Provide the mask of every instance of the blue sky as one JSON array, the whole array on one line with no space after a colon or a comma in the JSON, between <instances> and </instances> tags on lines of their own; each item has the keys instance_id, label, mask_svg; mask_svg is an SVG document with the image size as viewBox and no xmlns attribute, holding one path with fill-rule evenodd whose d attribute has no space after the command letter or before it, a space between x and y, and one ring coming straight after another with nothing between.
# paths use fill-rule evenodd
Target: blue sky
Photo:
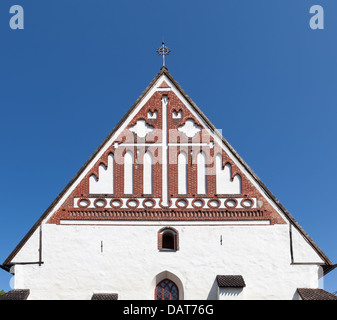
<instances>
[{"instance_id":1,"label":"blue sky","mask_svg":"<svg viewBox=\"0 0 337 320\"><path fill-rule=\"evenodd\" d=\"M14 248L116 124L160 70L161 58L154 53L164 39L172 51L166 62L169 71L216 127L222 129L223 135L263 182L288 210L329 258L337 264L336 228L337 134L337 2L333 0L266 0L160 1L60 0L56 1L28 0L2 0L0 4L0 115L1 166L0 191L0 263L4 261ZM22 5L25 12L25 30L14 30L9 29L9 8L16 4ZM309 28L310 6L322 4L325 14L325 30L313 30ZM337 270L325 276L325 289L331 292L337 291ZM9 290L10 275L0 269L0 289Z\"/></svg>"}]
</instances>

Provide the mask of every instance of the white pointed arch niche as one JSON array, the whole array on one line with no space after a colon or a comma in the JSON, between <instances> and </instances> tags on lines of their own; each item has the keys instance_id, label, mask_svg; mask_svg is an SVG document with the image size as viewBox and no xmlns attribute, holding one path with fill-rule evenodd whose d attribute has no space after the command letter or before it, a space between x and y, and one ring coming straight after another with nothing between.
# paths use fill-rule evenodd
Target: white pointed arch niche
<instances>
[{"instance_id":1,"label":"white pointed arch niche","mask_svg":"<svg viewBox=\"0 0 337 320\"><path fill-rule=\"evenodd\" d=\"M216 159L216 193L219 194L241 194L241 177L238 173L232 180L232 168L231 164L227 163L223 168L222 161L222 156L221 154L217 154Z\"/></svg>"},{"instance_id":2,"label":"white pointed arch niche","mask_svg":"<svg viewBox=\"0 0 337 320\"><path fill-rule=\"evenodd\" d=\"M178 158L178 194L182 195L187 194L187 154L183 151L179 153Z\"/></svg>"},{"instance_id":3,"label":"white pointed arch niche","mask_svg":"<svg viewBox=\"0 0 337 320\"><path fill-rule=\"evenodd\" d=\"M148 151L144 154L143 163L143 193L146 194L152 194L153 192L153 159L152 154Z\"/></svg>"},{"instance_id":4,"label":"white pointed arch niche","mask_svg":"<svg viewBox=\"0 0 337 320\"><path fill-rule=\"evenodd\" d=\"M133 154L131 151L127 151L124 157L124 194L133 194Z\"/></svg>"},{"instance_id":5,"label":"white pointed arch niche","mask_svg":"<svg viewBox=\"0 0 337 320\"><path fill-rule=\"evenodd\" d=\"M204 152L200 152L197 157L197 193L200 194L206 194L207 192L206 167L206 156Z\"/></svg>"},{"instance_id":6,"label":"white pointed arch niche","mask_svg":"<svg viewBox=\"0 0 337 320\"><path fill-rule=\"evenodd\" d=\"M108 155L108 163L107 168L102 162L99 166L98 173L98 177L95 176L97 175L91 175L89 178L89 193L92 194L113 194L114 192L114 156L112 153Z\"/></svg>"}]
</instances>

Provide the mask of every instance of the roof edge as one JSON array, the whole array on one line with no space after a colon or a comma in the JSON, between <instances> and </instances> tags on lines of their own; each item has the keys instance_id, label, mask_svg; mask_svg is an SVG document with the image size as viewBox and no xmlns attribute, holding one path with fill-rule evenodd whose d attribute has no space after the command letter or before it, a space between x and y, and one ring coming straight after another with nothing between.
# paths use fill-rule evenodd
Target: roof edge
<instances>
[{"instance_id":1,"label":"roof edge","mask_svg":"<svg viewBox=\"0 0 337 320\"><path fill-rule=\"evenodd\" d=\"M336 267L337 269L337 264L333 264L335 265L324 265L322 266L323 270L323 276L324 276L335 269Z\"/></svg>"}]
</instances>

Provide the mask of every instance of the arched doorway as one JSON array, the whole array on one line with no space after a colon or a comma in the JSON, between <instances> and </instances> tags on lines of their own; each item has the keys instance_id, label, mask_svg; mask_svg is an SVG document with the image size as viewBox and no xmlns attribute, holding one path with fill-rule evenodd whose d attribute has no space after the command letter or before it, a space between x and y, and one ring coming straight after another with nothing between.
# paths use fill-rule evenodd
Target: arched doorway
<instances>
[{"instance_id":1,"label":"arched doorway","mask_svg":"<svg viewBox=\"0 0 337 320\"><path fill-rule=\"evenodd\" d=\"M157 284L155 291L155 300L179 300L179 293L178 286L172 281L168 279L163 280Z\"/></svg>"}]
</instances>

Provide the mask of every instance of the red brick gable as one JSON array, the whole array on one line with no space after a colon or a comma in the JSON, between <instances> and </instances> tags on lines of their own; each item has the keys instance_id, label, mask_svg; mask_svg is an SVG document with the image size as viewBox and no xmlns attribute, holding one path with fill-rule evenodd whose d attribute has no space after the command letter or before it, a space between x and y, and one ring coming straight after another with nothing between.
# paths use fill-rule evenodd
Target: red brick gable
<instances>
[{"instance_id":1,"label":"red brick gable","mask_svg":"<svg viewBox=\"0 0 337 320\"><path fill-rule=\"evenodd\" d=\"M247 174L238 167L232 154L226 153L220 141L215 139L211 131L192 109L184 103L175 91L171 90L166 80L161 83L134 116L127 118L125 128L110 141L104 152L60 207L50 218L47 222L59 224L61 220L197 220L221 220L264 221L272 224L285 222L252 183ZM230 180L240 177L241 185L240 192L235 194L219 194L217 188L216 156L221 157L221 167L230 166L231 170ZM98 193L90 191L90 176L100 181L100 171L109 170L109 156L113 157L113 192L108 189ZM178 165L178 156L183 152L187 157L187 193L182 195L178 191L179 178ZM144 166L143 161L146 152L152 155L152 194L144 194L143 183ZM125 194L124 185L125 165L125 158L126 153L132 154L133 162L133 194ZM206 161L206 169L205 182L207 193L198 195L198 156L203 151ZM163 126L167 127L167 188L168 204L163 204L163 171L166 167L163 163ZM163 97L168 99L165 121L163 113Z\"/></svg>"},{"instance_id":2,"label":"red brick gable","mask_svg":"<svg viewBox=\"0 0 337 320\"><path fill-rule=\"evenodd\" d=\"M163 81L159 87L160 88L170 88L170 86L165 82L167 81Z\"/></svg>"}]
</instances>

